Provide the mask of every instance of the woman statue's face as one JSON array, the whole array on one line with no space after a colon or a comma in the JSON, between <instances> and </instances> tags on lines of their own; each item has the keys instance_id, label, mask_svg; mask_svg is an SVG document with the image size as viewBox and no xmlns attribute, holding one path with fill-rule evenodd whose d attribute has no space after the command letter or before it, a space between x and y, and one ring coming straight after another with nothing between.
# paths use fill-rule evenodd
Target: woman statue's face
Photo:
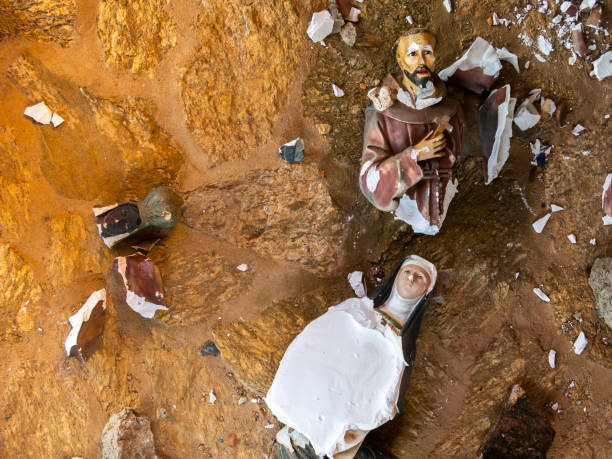
<instances>
[{"instance_id":1,"label":"woman statue's face","mask_svg":"<svg viewBox=\"0 0 612 459\"><path fill-rule=\"evenodd\" d=\"M397 276L395 287L400 296L405 299L415 299L423 296L429 287L430 281L430 275L426 269L419 265L407 264L401 268Z\"/></svg>"}]
</instances>

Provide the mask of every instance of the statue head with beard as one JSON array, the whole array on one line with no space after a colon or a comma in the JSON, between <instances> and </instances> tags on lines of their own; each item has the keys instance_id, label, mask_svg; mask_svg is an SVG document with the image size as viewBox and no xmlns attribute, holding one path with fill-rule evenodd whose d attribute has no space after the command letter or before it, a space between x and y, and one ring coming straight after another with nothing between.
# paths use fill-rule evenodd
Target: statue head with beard
<instances>
[{"instance_id":1,"label":"statue head with beard","mask_svg":"<svg viewBox=\"0 0 612 459\"><path fill-rule=\"evenodd\" d=\"M435 48L437 40L435 35L427 29L412 29L397 40L393 48L394 55L402 71L403 81L403 86L413 94L427 97L428 93L434 94Z\"/></svg>"}]
</instances>

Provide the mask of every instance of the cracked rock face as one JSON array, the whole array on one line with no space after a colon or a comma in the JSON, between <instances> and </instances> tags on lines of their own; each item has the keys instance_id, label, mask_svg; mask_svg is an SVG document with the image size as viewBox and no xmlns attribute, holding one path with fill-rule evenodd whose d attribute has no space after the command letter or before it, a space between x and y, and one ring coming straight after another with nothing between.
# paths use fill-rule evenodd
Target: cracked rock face
<instances>
[{"instance_id":1,"label":"cracked rock face","mask_svg":"<svg viewBox=\"0 0 612 459\"><path fill-rule=\"evenodd\" d=\"M22 35L35 40L46 42L55 42L65 46L73 40L74 26L76 15L76 6L73 0L0 0L0 40L18 35Z\"/></svg>"},{"instance_id":2,"label":"cracked rock face","mask_svg":"<svg viewBox=\"0 0 612 459\"><path fill-rule=\"evenodd\" d=\"M182 96L189 127L197 141L213 162L245 158L248 150L262 144L268 139L273 120L285 96L297 64L303 32L301 25L300 12L309 10L308 6L296 1L244 3L236 0L224 1L215 0L203 2L197 26L197 33L201 47L184 75Z\"/></svg>"},{"instance_id":3,"label":"cracked rock face","mask_svg":"<svg viewBox=\"0 0 612 459\"><path fill-rule=\"evenodd\" d=\"M155 451L153 434L151 430L149 418L138 416L134 410L126 406L122 411L113 415L109 420L104 428L101 439L102 445L102 459L153 459L157 458Z\"/></svg>"},{"instance_id":4,"label":"cracked rock face","mask_svg":"<svg viewBox=\"0 0 612 459\"><path fill-rule=\"evenodd\" d=\"M98 35L103 46L107 65L113 68L138 73L151 72L162 59L167 51L176 44L175 25L166 11L168 0L136 0L127 2L114 0L102 0L99 7L98 22Z\"/></svg>"},{"instance_id":5,"label":"cracked rock face","mask_svg":"<svg viewBox=\"0 0 612 459\"><path fill-rule=\"evenodd\" d=\"M589 284L593 291L596 301L596 308L605 321L608 326L612 329L612 258L597 258L593 264L589 278Z\"/></svg>"},{"instance_id":6,"label":"cracked rock face","mask_svg":"<svg viewBox=\"0 0 612 459\"><path fill-rule=\"evenodd\" d=\"M152 186L170 184L174 179L183 161L181 152L156 122L152 114L154 106L140 98L106 99L98 97L53 74L39 60L23 54L9 69L7 74L12 83L33 103L43 100L51 110L61 115L66 121L58 130L41 124L36 126L43 138L43 156L41 160L41 169L46 179L59 194L72 199L100 199L103 203L121 199L142 198Z\"/></svg>"},{"instance_id":7,"label":"cracked rock face","mask_svg":"<svg viewBox=\"0 0 612 459\"><path fill-rule=\"evenodd\" d=\"M242 178L203 187L189 194L186 200L187 208L185 219L188 225L209 235L223 239L242 248L252 248L279 261L294 263L319 276L332 275L343 257L344 225L340 212L333 204L318 170L310 165L297 166L293 165L273 170L258 170Z\"/></svg>"}]
</instances>

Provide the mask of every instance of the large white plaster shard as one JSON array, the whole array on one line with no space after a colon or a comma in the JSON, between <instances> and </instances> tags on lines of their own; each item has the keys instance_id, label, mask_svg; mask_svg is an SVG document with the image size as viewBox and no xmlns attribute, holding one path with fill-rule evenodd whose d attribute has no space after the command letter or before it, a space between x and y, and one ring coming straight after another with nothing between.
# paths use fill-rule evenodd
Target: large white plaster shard
<instances>
[{"instance_id":1,"label":"large white plaster shard","mask_svg":"<svg viewBox=\"0 0 612 459\"><path fill-rule=\"evenodd\" d=\"M520 73L520 69L518 61L518 56L517 58L516 54L512 53L504 47L500 49L495 50L500 60L504 60L512 64L515 69L517 73Z\"/></svg>"},{"instance_id":2,"label":"large white plaster shard","mask_svg":"<svg viewBox=\"0 0 612 459\"><path fill-rule=\"evenodd\" d=\"M307 34L314 43L319 42L325 39L329 35L331 34L334 26L334 21L331 14L328 10L324 10L313 13L310 24L307 29Z\"/></svg>"},{"instance_id":3,"label":"large white plaster shard","mask_svg":"<svg viewBox=\"0 0 612 459\"><path fill-rule=\"evenodd\" d=\"M354 271L348 275L348 280L357 297L361 298L366 295L366 291L365 286L363 282L363 273L360 271Z\"/></svg>"},{"instance_id":4,"label":"large white plaster shard","mask_svg":"<svg viewBox=\"0 0 612 459\"><path fill-rule=\"evenodd\" d=\"M585 334L581 331L574 343L573 345L575 354L579 355L583 352L586 347L588 343Z\"/></svg>"},{"instance_id":5,"label":"large white plaster shard","mask_svg":"<svg viewBox=\"0 0 612 459\"><path fill-rule=\"evenodd\" d=\"M37 122L46 125L50 124L52 117L52 113L50 109L46 106L44 102L39 103L28 107L24 110L24 115L29 117L33 119Z\"/></svg>"},{"instance_id":6,"label":"large white plaster shard","mask_svg":"<svg viewBox=\"0 0 612 459\"><path fill-rule=\"evenodd\" d=\"M609 51L604 54L598 59L593 62L593 70L590 74L594 76L600 81L601 81L608 77L612 76L612 51Z\"/></svg>"},{"instance_id":7,"label":"large white plaster shard","mask_svg":"<svg viewBox=\"0 0 612 459\"><path fill-rule=\"evenodd\" d=\"M100 333L83 333L80 338L79 334L86 324L89 322L92 314L99 304L102 312L106 309L106 289L100 289L92 293L80 309L74 314L68 320L72 328L65 342L65 351L68 356L75 355L81 355L81 357L88 357L82 355L82 348L93 339L97 338ZM91 323L90 322L89 327L92 332L100 329L100 325ZM87 342L81 340L85 339Z\"/></svg>"},{"instance_id":8,"label":"large white plaster shard","mask_svg":"<svg viewBox=\"0 0 612 459\"><path fill-rule=\"evenodd\" d=\"M514 116L514 123L523 131L529 129L537 124L541 118L541 116L534 104L535 101L540 98L541 89L535 89L530 92L529 97L524 100L518 108Z\"/></svg>"},{"instance_id":9,"label":"large white plaster shard","mask_svg":"<svg viewBox=\"0 0 612 459\"><path fill-rule=\"evenodd\" d=\"M597 0L583 0L580 5L579 8L580 11L587 9L591 9L594 8L597 3Z\"/></svg>"},{"instance_id":10,"label":"large white plaster shard","mask_svg":"<svg viewBox=\"0 0 612 459\"><path fill-rule=\"evenodd\" d=\"M604 225L612 225L612 173L609 173L606 178L603 186L602 199L602 209L605 214L602 219Z\"/></svg>"},{"instance_id":11,"label":"large white plaster shard","mask_svg":"<svg viewBox=\"0 0 612 459\"><path fill-rule=\"evenodd\" d=\"M129 257L116 257L117 272L121 275L126 291L126 303L131 309L146 318L153 318L157 310L169 310L163 304L163 294L161 290L161 278L158 270L152 261L141 255L133 255Z\"/></svg>"},{"instance_id":12,"label":"large white plaster shard","mask_svg":"<svg viewBox=\"0 0 612 459\"><path fill-rule=\"evenodd\" d=\"M546 225L552 214L548 213L543 217L539 219L535 222L532 225L533 228L538 234L541 233Z\"/></svg>"},{"instance_id":13,"label":"large white plaster shard","mask_svg":"<svg viewBox=\"0 0 612 459\"><path fill-rule=\"evenodd\" d=\"M348 430L371 430L383 424L394 417L399 393L399 386L405 365L400 338L389 327L380 323L369 298L352 298L332 308L312 322L295 338L286 351L265 400L272 412L281 422L298 431L308 438L317 454L332 457L337 443L342 440Z\"/></svg>"},{"instance_id":14,"label":"large white plaster shard","mask_svg":"<svg viewBox=\"0 0 612 459\"><path fill-rule=\"evenodd\" d=\"M485 184L488 185L499 175L509 156L510 146L510 140L512 136L512 122L516 103L516 99L511 97L511 89L509 84L492 92L483 105L479 108L478 117L478 121L481 144L481 152L482 156L486 162L486 171Z\"/></svg>"}]
</instances>

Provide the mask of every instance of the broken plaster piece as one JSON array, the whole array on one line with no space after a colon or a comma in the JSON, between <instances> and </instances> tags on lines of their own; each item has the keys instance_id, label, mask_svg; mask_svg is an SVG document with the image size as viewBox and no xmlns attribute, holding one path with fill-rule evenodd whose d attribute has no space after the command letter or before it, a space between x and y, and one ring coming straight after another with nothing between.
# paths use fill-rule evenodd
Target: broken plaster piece
<instances>
[{"instance_id":1,"label":"broken plaster piece","mask_svg":"<svg viewBox=\"0 0 612 459\"><path fill-rule=\"evenodd\" d=\"M549 352L548 356L548 360L549 366L553 369L555 369L556 365L556 351L551 349Z\"/></svg>"},{"instance_id":2,"label":"broken plaster piece","mask_svg":"<svg viewBox=\"0 0 612 459\"><path fill-rule=\"evenodd\" d=\"M329 10L323 10L318 12L313 13L310 24L307 29L307 34L313 42L317 43L322 41L329 35L331 34L334 26L334 21Z\"/></svg>"},{"instance_id":3,"label":"broken plaster piece","mask_svg":"<svg viewBox=\"0 0 612 459\"><path fill-rule=\"evenodd\" d=\"M513 115L516 103L516 99L511 97L511 89L509 84L492 92L478 111L478 124L481 143L481 155L485 163L485 184L488 185L499 175L509 156L510 146L510 139L512 136L512 127Z\"/></svg>"},{"instance_id":4,"label":"broken plaster piece","mask_svg":"<svg viewBox=\"0 0 612 459\"><path fill-rule=\"evenodd\" d=\"M39 103L28 107L24 111L24 115L29 117L33 119L38 123L46 125L50 124L52 117L52 113L43 101Z\"/></svg>"},{"instance_id":5,"label":"broken plaster piece","mask_svg":"<svg viewBox=\"0 0 612 459\"><path fill-rule=\"evenodd\" d=\"M65 350L67 355L85 359L89 357L93 351L98 337L102 334L104 327L104 315L106 307L106 289L101 289L92 293L80 309L73 315L68 320L72 328L65 342Z\"/></svg>"},{"instance_id":6,"label":"broken plaster piece","mask_svg":"<svg viewBox=\"0 0 612 459\"><path fill-rule=\"evenodd\" d=\"M115 259L117 272L121 275L126 292L126 296L125 300L128 306L143 317L148 319L153 318L157 310L169 310L164 305L164 297L162 291L162 285L161 276L157 267L153 261L140 254L124 257L118 257Z\"/></svg>"},{"instance_id":7,"label":"broken plaster piece","mask_svg":"<svg viewBox=\"0 0 612 459\"><path fill-rule=\"evenodd\" d=\"M345 94L343 90L336 85L332 83L332 87L333 91L335 97L343 97Z\"/></svg>"},{"instance_id":8,"label":"broken plaster piece","mask_svg":"<svg viewBox=\"0 0 612 459\"><path fill-rule=\"evenodd\" d=\"M604 54L598 59L593 62L593 70L591 74L595 76L600 81L601 81L608 77L612 76L612 51L609 51Z\"/></svg>"},{"instance_id":9,"label":"broken plaster piece","mask_svg":"<svg viewBox=\"0 0 612 459\"><path fill-rule=\"evenodd\" d=\"M602 199L602 209L604 213L603 222L604 225L612 225L612 173L609 173L606 178L603 186Z\"/></svg>"},{"instance_id":10,"label":"broken plaster piece","mask_svg":"<svg viewBox=\"0 0 612 459\"><path fill-rule=\"evenodd\" d=\"M363 283L363 273L360 271L354 271L348 275L348 280L357 297L361 298L366 295L366 291L365 287Z\"/></svg>"},{"instance_id":11,"label":"broken plaster piece","mask_svg":"<svg viewBox=\"0 0 612 459\"><path fill-rule=\"evenodd\" d=\"M505 49L497 50L488 42L481 37L477 37L470 47L462 57L450 66L438 73L442 80L461 86L478 94L490 89L497 78L502 67L498 53L515 65L513 56Z\"/></svg>"},{"instance_id":12,"label":"broken plaster piece","mask_svg":"<svg viewBox=\"0 0 612 459\"><path fill-rule=\"evenodd\" d=\"M578 136L585 130L584 126L578 124L573 128L572 133L574 136Z\"/></svg>"},{"instance_id":13,"label":"broken plaster piece","mask_svg":"<svg viewBox=\"0 0 612 459\"><path fill-rule=\"evenodd\" d=\"M563 207L553 204L551 206L551 210L553 213L563 211L564 209Z\"/></svg>"},{"instance_id":14,"label":"broken plaster piece","mask_svg":"<svg viewBox=\"0 0 612 459\"><path fill-rule=\"evenodd\" d=\"M242 272L246 272L248 268L248 265L246 264L241 264L237 266L236 269Z\"/></svg>"},{"instance_id":15,"label":"broken plaster piece","mask_svg":"<svg viewBox=\"0 0 612 459\"><path fill-rule=\"evenodd\" d=\"M549 303L550 302L550 298L539 288L534 288L533 291L541 300L547 303Z\"/></svg>"},{"instance_id":16,"label":"broken plaster piece","mask_svg":"<svg viewBox=\"0 0 612 459\"><path fill-rule=\"evenodd\" d=\"M541 233L546 225L552 214L548 213L543 217L539 219L535 222L532 225L533 229L539 234Z\"/></svg>"},{"instance_id":17,"label":"broken plaster piece","mask_svg":"<svg viewBox=\"0 0 612 459\"><path fill-rule=\"evenodd\" d=\"M444 6L448 13L452 13L452 5L451 0L443 0L443 6Z\"/></svg>"},{"instance_id":18,"label":"broken plaster piece","mask_svg":"<svg viewBox=\"0 0 612 459\"><path fill-rule=\"evenodd\" d=\"M537 124L541 118L541 116L529 98L524 101L521 104L518 108L514 117L514 123L523 131L527 130L531 128Z\"/></svg>"},{"instance_id":19,"label":"broken plaster piece","mask_svg":"<svg viewBox=\"0 0 612 459\"><path fill-rule=\"evenodd\" d=\"M515 69L517 73L520 73L520 69L517 56L509 51L504 47L505 48L497 49L496 52L500 60L504 60L512 64Z\"/></svg>"},{"instance_id":20,"label":"broken plaster piece","mask_svg":"<svg viewBox=\"0 0 612 459\"><path fill-rule=\"evenodd\" d=\"M569 241L573 244L576 244L577 240L575 235L574 234L570 234L567 236Z\"/></svg>"},{"instance_id":21,"label":"broken plaster piece","mask_svg":"<svg viewBox=\"0 0 612 459\"><path fill-rule=\"evenodd\" d=\"M575 354L579 355L582 354L588 343L585 334L581 331L574 343L573 345Z\"/></svg>"},{"instance_id":22,"label":"broken plaster piece","mask_svg":"<svg viewBox=\"0 0 612 459\"><path fill-rule=\"evenodd\" d=\"M217 398L216 397L213 391L213 389L211 389L209 393L209 403L214 405Z\"/></svg>"},{"instance_id":23,"label":"broken plaster piece","mask_svg":"<svg viewBox=\"0 0 612 459\"><path fill-rule=\"evenodd\" d=\"M50 121L54 128L59 127L57 126L61 125L64 121L65 120L56 113L53 113L53 114Z\"/></svg>"},{"instance_id":24,"label":"broken plaster piece","mask_svg":"<svg viewBox=\"0 0 612 459\"><path fill-rule=\"evenodd\" d=\"M352 7L347 18L347 21L355 23L358 22L361 11L360 9L353 7Z\"/></svg>"}]
</instances>

